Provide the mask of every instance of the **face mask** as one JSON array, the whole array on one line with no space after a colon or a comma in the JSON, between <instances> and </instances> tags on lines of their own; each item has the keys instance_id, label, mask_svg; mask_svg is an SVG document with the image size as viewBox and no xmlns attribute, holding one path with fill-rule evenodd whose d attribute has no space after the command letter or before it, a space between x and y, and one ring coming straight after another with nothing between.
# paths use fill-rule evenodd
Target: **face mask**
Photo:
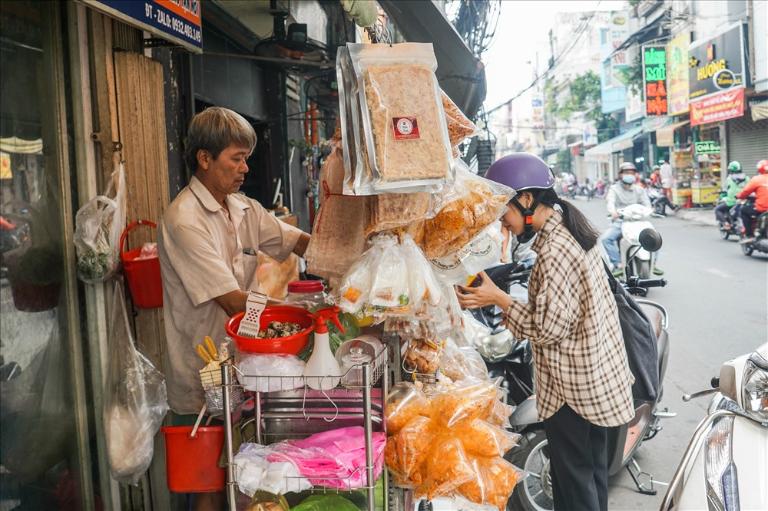
<instances>
[{"instance_id":1,"label":"face mask","mask_svg":"<svg viewBox=\"0 0 768 511\"><path fill-rule=\"evenodd\" d=\"M636 180L635 176L631 175L623 175L622 178L622 182L625 184L629 185L633 184L637 181Z\"/></svg>"}]
</instances>

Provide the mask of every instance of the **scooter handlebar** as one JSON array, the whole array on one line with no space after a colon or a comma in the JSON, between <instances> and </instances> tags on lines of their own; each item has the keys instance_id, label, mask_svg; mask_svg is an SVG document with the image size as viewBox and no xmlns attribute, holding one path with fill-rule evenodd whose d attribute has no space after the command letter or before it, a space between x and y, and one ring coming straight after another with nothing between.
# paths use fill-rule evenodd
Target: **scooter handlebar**
<instances>
[{"instance_id":1,"label":"scooter handlebar","mask_svg":"<svg viewBox=\"0 0 768 511\"><path fill-rule=\"evenodd\" d=\"M667 283L666 279L642 279L634 277L627 283L632 287L640 287L644 288L659 287L666 287Z\"/></svg>"}]
</instances>

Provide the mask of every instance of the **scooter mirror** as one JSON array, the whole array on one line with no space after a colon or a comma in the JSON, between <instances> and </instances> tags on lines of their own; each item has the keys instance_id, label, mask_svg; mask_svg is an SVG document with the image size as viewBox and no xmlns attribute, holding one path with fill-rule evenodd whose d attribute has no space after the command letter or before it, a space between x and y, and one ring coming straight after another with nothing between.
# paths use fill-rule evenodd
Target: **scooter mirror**
<instances>
[{"instance_id":1,"label":"scooter mirror","mask_svg":"<svg viewBox=\"0 0 768 511\"><path fill-rule=\"evenodd\" d=\"M662 246L662 238L660 234L656 230L649 228L642 230L639 236L639 242L642 248L650 252L655 252L659 250Z\"/></svg>"}]
</instances>

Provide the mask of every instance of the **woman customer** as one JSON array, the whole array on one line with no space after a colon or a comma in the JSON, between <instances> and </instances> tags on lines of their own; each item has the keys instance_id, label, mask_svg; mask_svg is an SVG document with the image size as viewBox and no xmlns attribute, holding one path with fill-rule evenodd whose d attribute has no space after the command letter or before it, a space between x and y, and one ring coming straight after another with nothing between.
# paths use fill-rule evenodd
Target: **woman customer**
<instances>
[{"instance_id":1,"label":"woman customer","mask_svg":"<svg viewBox=\"0 0 768 511\"><path fill-rule=\"evenodd\" d=\"M531 340L534 357L538 412L544 423L549 443L555 510L580 511L607 510L607 481L608 475L607 428L628 423L634 415L631 387L633 380L628 364L614 298L609 288L605 267L597 241L598 234L586 218L571 204L559 198L553 188L555 180L546 164L536 156L525 153L516 153L497 160L488 171L487 178L513 188L519 193L510 203L501 222L523 242L538 235L531 248L538 254L529 282L529 300L527 304L516 301L497 287L484 273L479 287L469 288L459 287L457 291L462 308L475 308L496 304L504 310L506 326L518 338Z\"/></svg>"}]
</instances>

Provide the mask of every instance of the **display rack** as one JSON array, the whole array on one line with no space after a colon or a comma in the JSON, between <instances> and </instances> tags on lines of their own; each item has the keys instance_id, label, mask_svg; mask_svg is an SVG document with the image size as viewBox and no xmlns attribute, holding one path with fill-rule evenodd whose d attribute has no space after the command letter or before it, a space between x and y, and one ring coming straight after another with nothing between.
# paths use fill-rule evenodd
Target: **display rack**
<instances>
[{"instance_id":1,"label":"display rack","mask_svg":"<svg viewBox=\"0 0 768 511\"><path fill-rule=\"evenodd\" d=\"M226 472L226 491L229 511L236 511L237 485L234 468L233 429L233 399L242 392L247 398L253 397L253 409L243 412L244 416L251 412L255 430L254 441L263 445L286 439L302 438L318 432L345 426L362 425L364 429L366 464L358 470L365 470L363 487L352 482L359 481L360 471L356 472L345 478L323 478L349 490L362 490L366 492L368 509L373 511L375 507L375 486L374 472L375 462L373 444L373 430L385 431L384 404L389 385L389 350L385 344L372 361L353 367L348 371L359 370L362 374L362 385L339 386L327 391L310 389L303 376L254 375L244 374L229 360L221 365L222 406L225 432ZM384 488L384 509L389 509L389 495L388 476L386 469L382 473ZM287 477L285 483L286 488L300 487L300 478ZM315 485L312 491L333 492L346 490ZM250 391L244 388L243 381L248 388L268 389L268 392Z\"/></svg>"}]
</instances>

